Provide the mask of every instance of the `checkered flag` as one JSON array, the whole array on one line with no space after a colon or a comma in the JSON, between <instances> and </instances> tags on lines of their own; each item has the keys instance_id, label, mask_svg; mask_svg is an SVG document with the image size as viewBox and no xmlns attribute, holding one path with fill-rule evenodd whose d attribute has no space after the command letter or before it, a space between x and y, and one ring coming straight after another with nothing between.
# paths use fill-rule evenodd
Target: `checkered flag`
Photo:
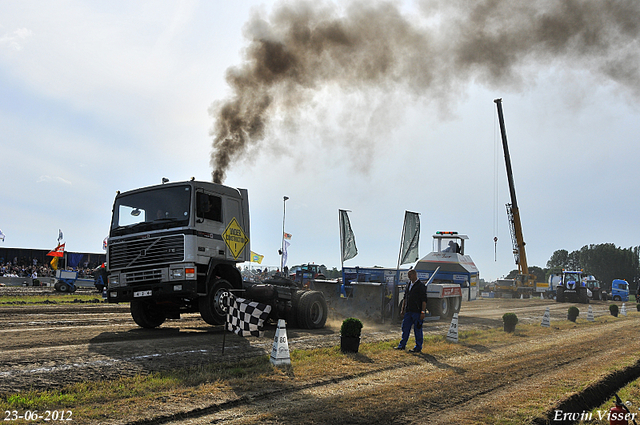
<instances>
[{"instance_id":1,"label":"checkered flag","mask_svg":"<svg viewBox=\"0 0 640 425\"><path fill-rule=\"evenodd\" d=\"M262 337L265 331L262 330L264 321L267 319L271 311L271 306L242 298L237 298L231 295L228 300L229 304L227 315L227 330L233 332L242 337L249 336Z\"/></svg>"}]
</instances>

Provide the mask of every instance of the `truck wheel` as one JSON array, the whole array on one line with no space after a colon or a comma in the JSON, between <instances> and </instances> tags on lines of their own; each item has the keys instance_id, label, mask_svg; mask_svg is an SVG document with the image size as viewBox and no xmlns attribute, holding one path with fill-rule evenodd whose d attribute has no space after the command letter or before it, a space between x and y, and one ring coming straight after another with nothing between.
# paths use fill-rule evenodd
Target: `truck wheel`
<instances>
[{"instance_id":1,"label":"truck wheel","mask_svg":"<svg viewBox=\"0 0 640 425\"><path fill-rule=\"evenodd\" d=\"M621 301L621 297L617 295L613 297L613 300L616 301Z\"/></svg>"},{"instance_id":2,"label":"truck wheel","mask_svg":"<svg viewBox=\"0 0 640 425\"><path fill-rule=\"evenodd\" d=\"M451 317L455 313L459 313L461 306L461 297L450 297L452 298L448 298L449 306Z\"/></svg>"},{"instance_id":3,"label":"truck wheel","mask_svg":"<svg viewBox=\"0 0 640 425\"><path fill-rule=\"evenodd\" d=\"M61 292L65 293L70 292L70 286L66 283L62 282L58 285L57 289Z\"/></svg>"},{"instance_id":4,"label":"truck wheel","mask_svg":"<svg viewBox=\"0 0 640 425\"><path fill-rule=\"evenodd\" d=\"M318 329L324 327L327 319L328 313L327 304L322 293L315 291L307 291L301 295L300 300L298 304L296 316L298 324L302 329Z\"/></svg>"},{"instance_id":5,"label":"truck wheel","mask_svg":"<svg viewBox=\"0 0 640 425\"><path fill-rule=\"evenodd\" d=\"M446 298L432 298L427 300L427 307L430 313L434 316L438 316L442 319L446 319L452 317L451 309L449 308L449 304Z\"/></svg>"},{"instance_id":6,"label":"truck wheel","mask_svg":"<svg viewBox=\"0 0 640 425\"><path fill-rule=\"evenodd\" d=\"M160 310L159 310L154 302L136 300L130 302L130 309L132 317L138 326L145 328L155 328L161 325L165 321L166 317L164 313Z\"/></svg>"},{"instance_id":7,"label":"truck wheel","mask_svg":"<svg viewBox=\"0 0 640 425\"><path fill-rule=\"evenodd\" d=\"M229 282L223 279L220 279L215 282L207 295L199 298L199 308L202 319L207 323L211 325L223 325L226 321L226 315L228 308L224 303L226 298L230 295L230 290L232 286Z\"/></svg>"}]
</instances>

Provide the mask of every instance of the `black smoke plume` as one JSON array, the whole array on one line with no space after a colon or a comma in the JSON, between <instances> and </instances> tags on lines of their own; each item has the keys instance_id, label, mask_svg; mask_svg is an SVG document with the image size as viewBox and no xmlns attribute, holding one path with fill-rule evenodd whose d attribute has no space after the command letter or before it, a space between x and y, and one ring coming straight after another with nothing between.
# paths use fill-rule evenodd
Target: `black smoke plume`
<instances>
[{"instance_id":1,"label":"black smoke plume","mask_svg":"<svg viewBox=\"0 0 640 425\"><path fill-rule=\"evenodd\" d=\"M640 1L636 0L431 0L418 3L413 11L407 12L396 2L365 0L336 4L320 1L281 2L268 17L256 12L244 28L248 43L242 65L228 69L226 79L232 90L231 98L214 103L210 110L215 122L211 132L213 138L212 175L214 183L224 181L228 167L252 147L265 139L265 132L275 113L285 115L305 106L306 100L325 85L332 84L346 91L402 92L411 97L445 102L473 82L501 89L526 87L535 79L536 71L545 68L579 70L598 75L618 84L634 97L640 97L640 44Z\"/></svg>"}]
</instances>

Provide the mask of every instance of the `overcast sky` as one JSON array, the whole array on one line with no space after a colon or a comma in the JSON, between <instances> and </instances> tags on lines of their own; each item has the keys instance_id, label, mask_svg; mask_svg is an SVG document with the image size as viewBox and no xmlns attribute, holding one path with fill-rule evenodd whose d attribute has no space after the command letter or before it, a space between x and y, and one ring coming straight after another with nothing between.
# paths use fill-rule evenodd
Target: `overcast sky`
<instances>
[{"instance_id":1,"label":"overcast sky","mask_svg":"<svg viewBox=\"0 0 640 425\"><path fill-rule=\"evenodd\" d=\"M251 250L265 256L263 265L279 265L284 196L290 197L286 204L286 231L292 234L288 265L313 262L340 267L338 209L348 209L359 254L344 265L396 267L404 210L421 213L421 257L432 249L431 236L437 230L452 230L469 235L467 249L486 281L498 278L515 268L505 207L509 194L493 99L502 97L515 182L529 264L544 267L555 249L577 250L588 244L612 243L623 248L639 245L638 196L640 149L638 30L640 5L635 1L613 2L620 10L599 10L599 0L580 2L586 10L555 10L544 1L503 2L495 10L471 10L461 2L428 2L339 4L240 0L236 1L110 1L0 2L0 228L6 236L3 247L54 249L60 228L69 251L102 252L115 192L160 183L162 178L211 180L213 145L220 106L244 95L226 79L252 68L256 43L265 40L283 43L285 51L300 40L286 32L301 15L314 28L337 21L351 41L361 29L360 40L336 51L314 51L296 71L257 91L272 99L265 113L263 134L233 155L225 173L224 184L249 189L251 216ZM382 46L383 56L361 51ZM380 72L371 68L384 62Z\"/></svg>"}]
</instances>

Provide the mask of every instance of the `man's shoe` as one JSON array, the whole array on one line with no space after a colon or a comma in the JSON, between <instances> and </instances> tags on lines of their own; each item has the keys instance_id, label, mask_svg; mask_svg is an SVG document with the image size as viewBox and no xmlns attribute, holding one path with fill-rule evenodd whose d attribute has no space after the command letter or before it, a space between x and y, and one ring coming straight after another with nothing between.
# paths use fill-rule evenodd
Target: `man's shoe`
<instances>
[{"instance_id":1,"label":"man's shoe","mask_svg":"<svg viewBox=\"0 0 640 425\"><path fill-rule=\"evenodd\" d=\"M421 353L421 349L420 349L416 347L412 348L414 349L409 350L409 352L416 353Z\"/></svg>"},{"instance_id":2,"label":"man's shoe","mask_svg":"<svg viewBox=\"0 0 640 425\"><path fill-rule=\"evenodd\" d=\"M396 350L405 350L405 347L401 346L398 346L393 348Z\"/></svg>"}]
</instances>

